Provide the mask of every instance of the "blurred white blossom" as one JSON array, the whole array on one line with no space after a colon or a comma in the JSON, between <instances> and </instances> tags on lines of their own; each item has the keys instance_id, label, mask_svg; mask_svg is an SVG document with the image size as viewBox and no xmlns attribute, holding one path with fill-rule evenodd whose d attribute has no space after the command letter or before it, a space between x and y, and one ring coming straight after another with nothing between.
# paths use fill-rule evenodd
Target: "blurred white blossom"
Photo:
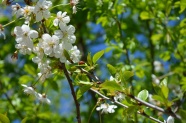
<instances>
[{"instance_id":1,"label":"blurred white blossom","mask_svg":"<svg viewBox=\"0 0 186 123\"><path fill-rule=\"evenodd\" d=\"M153 65L154 63L154 68L155 72L159 72L163 71L163 66L161 62L159 61L154 61Z\"/></svg>"},{"instance_id":2,"label":"blurred white blossom","mask_svg":"<svg viewBox=\"0 0 186 123\"><path fill-rule=\"evenodd\" d=\"M37 93L33 88L34 87L30 87L24 84L20 84L24 87L24 93L34 95Z\"/></svg>"},{"instance_id":3,"label":"blurred white blossom","mask_svg":"<svg viewBox=\"0 0 186 123\"><path fill-rule=\"evenodd\" d=\"M103 104L102 104L98 107L96 109L97 111L101 111L102 110L101 114L102 113L114 113L116 111L114 109L118 107L115 105L110 105L106 103L105 103Z\"/></svg>"}]
</instances>

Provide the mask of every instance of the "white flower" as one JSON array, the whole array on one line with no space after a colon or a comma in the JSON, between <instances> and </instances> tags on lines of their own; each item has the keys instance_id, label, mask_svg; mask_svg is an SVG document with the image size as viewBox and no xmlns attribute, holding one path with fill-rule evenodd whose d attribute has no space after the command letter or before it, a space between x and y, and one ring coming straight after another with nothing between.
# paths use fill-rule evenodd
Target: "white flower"
<instances>
[{"instance_id":1,"label":"white flower","mask_svg":"<svg viewBox=\"0 0 186 123\"><path fill-rule=\"evenodd\" d=\"M34 30L30 30L30 27L27 25L22 25L22 27L18 26L17 25L14 29L14 32L16 36L16 39L17 43L22 44L20 45L24 45L31 49L33 49L33 42L31 38L37 38L38 36L38 32Z\"/></svg>"},{"instance_id":2,"label":"white flower","mask_svg":"<svg viewBox=\"0 0 186 123\"><path fill-rule=\"evenodd\" d=\"M24 93L34 95L36 94L36 92L32 87L28 87L28 86L24 84L20 84L24 87Z\"/></svg>"},{"instance_id":3,"label":"white flower","mask_svg":"<svg viewBox=\"0 0 186 123\"><path fill-rule=\"evenodd\" d=\"M71 0L70 4L71 2L71 6L74 6L72 7L73 11L73 13L74 15L77 11L76 5L79 3L79 0Z\"/></svg>"},{"instance_id":4,"label":"white flower","mask_svg":"<svg viewBox=\"0 0 186 123\"><path fill-rule=\"evenodd\" d=\"M23 15L24 11L18 3L15 4L17 5L13 5L11 6L12 10L12 14L15 15L16 15L17 18Z\"/></svg>"},{"instance_id":5,"label":"white flower","mask_svg":"<svg viewBox=\"0 0 186 123\"><path fill-rule=\"evenodd\" d=\"M43 47L43 40L40 40L38 44L36 44L38 45L33 48L33 52L36 53L38 58L42 59L44 55L44 51L42 47ZM35 63L36 63L36 62L35 61Z\"/></svg>"},{"instance_id":6,"label":"white flower","mask_svg":"<svg viewBox=\"0 0 186 123\"><path fill-rule=\"evenodd\" d=\"M40 101L44 103L51 104L51 101L47 98L45 94L43 94L37 93L36 96L36 98Z\"/></svg>"},{"instance_id":7,"label":"white flower","mask_svg":"<svg viewBox=\"0 0 186 123\"><path fill-rule=\"evenodd\" d=\"M25 18L25 24L28 24L31 19L31 14L33 13L34 9L35 8L31 6L27 6L23 8L23 14Z\"/></svg>"},{"instance_id":8,"label":"white flower","mask_svg":"<svg viewBox=\"0 0 186 123\"><path fill-rule=\"evenodd\" d=\"M69 16L66 16L67 12L63 12L63 14L60 10L57 14L56 20L55 18L53 22L54 26L58 26L60 24L66 24L70 22L70 20Z\"/></svg>"},{"instance_id":9,"label":"white flower","mask_svg":"<svg viewBox=\"0 0 186 123\"><path fill-rule=\"evenodd\" d=\"M46 19L50 17L50 13L48 9L50 9L48 8L52 6L52 2L50 1L43 0L39 0L36 5L34 9L34 12L36 16L36 22L37 22L41 21L44 17Z\"/></svg>"},{"instance_id":10,"label":"white flower","mask_svg":"<svg viewBox=\"0 0 186 123\"><path fill-rule=\"evenodd\" d=\"M55 57L60 59L61 64L62 63L66 63L67 62L66 57L65 58L63 51L64 53L65 45L62 43L59 44L59 45L55 47L54 51L55 53Z\"/></svg>"},{"instance_id":11,"label":"white flower","mask_svg":"<svg viewBox=\"0 0 186 123\"><path fill-rule=\"evenodd\" d=\"M159 85L160 81L153 73L151 76L154 83L158 85Z\"/></svg>"},{"instance_id":12,"label":"white flower","mask_svg":"<svg viewBox=\"0 0 186 123\"><path fill-rule=\"evenodd\" d=\"M106 103L102 104L101 103L100 107L97 107L96 110L98 111L102 110L102 113L114 113L116 111L114 109L118 107L115 105L110 105Z\"/></svg>"},{"instance_id":13,"label":"white flower","mask_svg":"<svg viewBox=\"0 0 186 123\"><path fill-rule=\"evenodd\" d=\"M43 46L42 47L44 51L45 54L48 55L53 55L54 53L54 49L53 48L57 46L59 43L59 38L55 35L52 36L52 37L48 34L43 34L42 36L43 42Z\"/></svg>"},{"instance_id":14,"label":"white flower","mask_svg":"<svg viewBox=\"0 0 186 123\"><path fill-rule=\"evenodd\" d=\"M38 62L38 68L40 69L40 73L38 73L39 79L41 82L44 82L46 78L49 78L52 74L51 69L52 69L50 65L48 64L50 64L50 60L45 60L47 61L43 61L39 62L38 60L39 64Z\"/></svg>"},{"instance_id":15,"label":"white flower","mask_svg":"<svg viewBox=\"0 0 186 123\"><path fill-rule=\"evenodd\" d=\"M24 55L29 54L32 52L31 48L30 48L25 45L20 44L16 44L15 47L15 48L19 49L19 52Z\"/></svg>"},{"instance_id":16,"label":"white flower","mask_svg":"<svg viewBox=\"0 0 186 123\"><path fill-rule=\"evenodd\" d=\"M75 27L71 25L67 26L66 24L62 23L59 25L61 30L58 30L54 31L54 34L60 38L58 39L62 39L62 41L67 42L72 44L75 43L76 38L74 34L75 30Z\"/></svg>"},{"instance_id":17,"label":"white flower","mask_svg":"<svg viewBox=\"0 0 186 123\"><path fill-rule=\"evenodd\" d=\"M170 115L167 119L168 120L163 122L167 123L174 123L174 118L171 116Z\"/></svg>"},{"instance_id":18,"label":"white flower","mask_svg":"<svg viewBox=\"0 0 186 123\"><path fill-rule=\"evenodd\" d=\"M154 63L154 68L156 72L161 72L163 69L162 63L159 61L154 61L153 65Z\"/></svg>"},{"instance_id":19,"label":"white flower","mask_svg":"<svg viewBox=\"0 0 186 123\"><path fill-rule=\"evenodd\" d=\"M120 100L118 101L122 101L125 97L121 92L116 92L118 93L114 96L114 100L116 101Z\"/></svg>"},{"instance_id":20,"label":"white flower","mask_svg":"<svg viewBox=\"0 0 186 123\"><path fill-rule=\"evenodd\" d=\"M77 46L73 46L75 47L71 47L73 48L69 51L71 60L75 63L79 62L81 56L80 53L79 48L78 50Z\"/></svg>"}]
</instances>

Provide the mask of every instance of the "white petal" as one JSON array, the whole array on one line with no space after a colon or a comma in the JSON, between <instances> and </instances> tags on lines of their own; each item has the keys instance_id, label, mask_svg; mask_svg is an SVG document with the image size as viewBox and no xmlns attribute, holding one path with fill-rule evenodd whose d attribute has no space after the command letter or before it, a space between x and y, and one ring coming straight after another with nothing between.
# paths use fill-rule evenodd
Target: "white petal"
<instances>
[{"instance_id":1,"label":"white petal","mask_svg":"<svg viewBox=\"0 0 186 123\"><path fill-rule=\"evenodd\" d=\"M54 18L53 24L54 26L58 26L59 21L60 20L56 18L55 20Z\"/></svg>"},{"instance_id":2,"label":"white petal","mask_svg":"<svg viewBox=\"0 0 186 123\"><path fill-rule=\"evenodd\" d=\"M66 17L64 17L63 20L64 23L69 23L70 21L70 17L68 16Z\"/></svg>"},{"instance_id":3,"label":"white petal","mask_svg":"<svg viewBox=\"0 0 186 123\"><path fill-rule=\"evenodd\" d=\"M72 34L70 35L74 34L75 30L75 27L71 25L69 25L67 30L68 34Z\"/></svg>"},{"instance_id":4,"label":"white petal","mask_svg":"<svg viewBox=\"0 0 186 123\"><path fill-rule=\"evenodd\" d=\"M32 30L29 32L29 36L32 38L37 38L38 36L38 32L34 30Z\"/></svg>"},{"instance_id":5,"label":"white petal","mask_svg":"<svg viewBox=\"0 0 186 123\"><path fill-rule=\"evenodd\" d=\"M55 30L54 33L59 39L62 39L63 35L64 34L60 31L62 30Z\"/></svg>"},{"instance_id":6,"label":"white petal","mask_svg":"<svg viewBox=\"0 0 186 123\"><path fill-rule=\"evenodd\" d=\"M43 18L43 16L41 12L37 12L39 13L36 13L36 22L38 22L42 20Z\"/></svg>"},{"instance_id":7,"label":"white petal","mask_svg":"<svg viewBox=\"0 0 186 123\"><path fill-rule=\"evenodd\" d=\"M14 29L14 34L15 32L16 36L24 34L23 33L23 31L21 27L20 26L16 26Z\"/></svg>"},{"instance_id":8,"label":"white petal","mask_svg":"<svg viewBox=\"0 0 186 123\"><path fill-rule=\"evenodd\" d=\"M21 27L24 32L24 33L28 33L30 31L30 27L27 25L22 25L22 27Z\"/></svg>"},{"instance_id":9,"label":"white petal","mask_svg":"<svg viewBox=\"0 0 186 123\"><path fill-rule=\"evenodd\" d=\"M57 14L57 17L61 17L62 13L60 10Z\"/></svg>"},{"instance_id":10,"label":"white petal","mask_svg":"<svg viewBox=\"0 0 186 123\"><path fill-rule=\"evenodd\" d=\"M51 41L52 39L50 35L48 34L43 34L42 37L43 40L46 41Z\"/></svg>"}]
</instances>

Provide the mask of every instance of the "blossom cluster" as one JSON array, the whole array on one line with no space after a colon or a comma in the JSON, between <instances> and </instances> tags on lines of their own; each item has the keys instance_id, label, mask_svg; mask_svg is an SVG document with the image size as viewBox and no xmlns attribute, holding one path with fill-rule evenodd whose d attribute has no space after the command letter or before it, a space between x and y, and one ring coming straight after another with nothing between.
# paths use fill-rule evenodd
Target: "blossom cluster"
<instances>
[{"instance_id":1,"label":"blossom cluster","mask_svg":"<svg viewBox=\"0 0 186 123\"><path fill-rule=\"evenodd\" d=\"M57 12L57 16L55 18L51 18L51 14L49 10L52 5L52 1L40 0L34 5L36 6L28 6L22 7L17 3L14 5L12 5L13 14L17 17L21 17L22 16L25 20L24 24L21 26L16 26L14 29L14 33L16 37L15 39L17 44L14 46L20 51L18 52L24 55L36 54L35 55L32 59L33 62L38 64L38 68L40 71L38 74L39 80L43 82L52 75L52 68L51 61L55 59L59 60L62 63L71 63L71 62L75 63L79 62L80 58L81 57L80 52L77 46L73 46L76 40L76 36L74 35L75 31L75 27L72 25L68 25L69 21L70 23L70 18L67 14L67 12L63 12L61 11ZM57 28L49 34L47 30L49 30L45 24L44 22L48 20L47 19L53 19L53 21L53 26ZM31 29L30 25L32 21L36 24L40 24L44 31L43 32ZM70 57L70 62L68 61L69 59L67 59L64 52L68 53ZM41 97L41 94L35 93L36 97ZM74 2L74 6L78 3L77 1L76 4Z\"/></svg>"},{"instance_id":2,"label":"blossom cluster","mask_svg":"<svg viewBox=\"0 0 186 123\"><path fill-rule=\"evenodd\" d=\"M26 85L22 84L22 85L24 88L24 93L28 94L33 95L40 101L44 103L51 104L51 102L48 98L47 99L45 94L41 94L37 92L32 88L34 87L30 87Z\"/></svg>"}]
</instances>

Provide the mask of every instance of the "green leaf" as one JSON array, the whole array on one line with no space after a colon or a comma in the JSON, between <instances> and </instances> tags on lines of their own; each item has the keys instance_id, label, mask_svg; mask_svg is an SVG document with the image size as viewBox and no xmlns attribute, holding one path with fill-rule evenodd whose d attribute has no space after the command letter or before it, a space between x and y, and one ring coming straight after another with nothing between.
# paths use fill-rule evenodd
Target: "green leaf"
<instances>
[{"instance_id":1,"label":"green leaf","mask_svg":"<svg viewBox=\"0 0 186 123\"><path fill-rule=\"evenodd\" d=\"M130 106L126 109L128 117L129 116L130 116L137 112L138 108L136 105L134 106Z\"/></svg>"},{"instance_id":2,"label":"green leaf","mask_svg":"<svg viewBox=\"0 0 186 123\"><path fill-rule=\"evenodd\" d=\"M142 100L144 100L144 101L148 98L149 94L147 90L143 90L139 92L137 96L139 98Z\"/></svg>"},{"instance_id":3,"label":"green leaf","mask_svg":"<svg viewBox=\"0 0 186 123\"><path fill-rule=\"evenodd\" d=\"M98 52L93 56L93 63L95 64L100 58L104 53L104 50L102 50Z\"/></svg>"},{"instance_id":4,"label":"green leaf","mask_svg":"<svg viewBox=\"0 0 186 123\"><path fill-rule=\"evenodd\" d=\"M22 123L26 123L26 122L28 118L29 117L25 117L21 122Z\"/></svg>"},{"instance_id":5,"label":"green leaf","mask_svg":"<svg viewBox=\"0 0 186 123\"><path fill-rule=\"evenodd\" d=\"M51 81L47 83L51 86L49 87L52 87L53 90L58 91L59 91L59 87L58 86L57 81Z\"/></svg>"},{"instance_id":6,"label":"green leaf","mask_svg":"<svg viewBox=\"0 0 186 123\"><path fill-rule=\"evenodd\" d=\"M114 77L116 73L116 68L111 65L112 64L107 64L107 67L112 76Z\"/></svg>"},{"instance_id":7,"label":"green leaf","mask_svg":"<svg viewBox=\"0 0 186 123\"><path fill-rule=\"evenodd\" d=\"M24 70L31 75L35 76L37 72L36 73L36 69L34 68L35 67L29 64L25 64L27 65L24 65Z\"/></svg>"},{"instance_id":8,"label":"green leaf","mask_svg":"<svg viewBox=\"0 0 186 123\"><path fill-rule=\"evenodd\" d=\"M164 103L164 100L161 96L157 95L153 95L152 98L157 101L161 101L159 102Z\"/></svg>"},{"instance_id":9,"label":"green leaf","mask_svg":"<svg viewBox=\"0 0 186 123\"><path fill-rule=\"evenodd\" d=\"M21 84L25 84L34 80L34 78L28 75L24 75L20 77L19 80L20 85Z\"/></svg>"},{"instance_id":10,"label":"green leaf","mask_svg":"<svg viewBox=\"0 0 186 123\"><path fill-rule=\"evenodd\" d=\"M92 86L94 84L91 82L80 81L79 84L88 85Z\"/></svg>"},{"instance_id":11,"label":"green leaf","mask_svg":"<svg viewBox=\"0 0 186 123\"><path fill-rule=\"evenodd\" d=\"M126 81L125 82L131 77L135 75L134 74L132 71L126 71L122 72L121 70L120 74L122 77L122 81Z\"/></svg>"},{"instance_id":12,"label":"green leaf","mask_svg":"<svg viewBox=\"0 0 186 123\"><path fill-rule=\"evenodd\" d=\"M122 87L120 87L122 86L118 84L115 82L111 81L107 81L103 83L99 86L103 89L109 90L112 91L123 91Z\"/></svg>"},{"instance_id":13,"label":"green leaf","mask_svg":"<svg viewBox=\"0 0 186 123\"><path fill-rule=\"evenodd\" d=\"M71 61L70 56L67 50L64 49L64 53L63 51L64 55L68 61Z\"/></svg>"},{"instance_id":14,"label":"green leaf","mask_svg":"<svg viewBox=\"0 0 186 123\"><path fill-rule=\"evenodd\" d=\"M0 122L3 123L10 123L10 122L9 118L5 115L4 114L0 114Z\"/></svg>"},{"instance_id":15,"label":"green leaf","mask_svg":"<svg viewBox=\"0 0 186 123\"><path fill-rule=\"evenodd\" d=\"M80 86L76 94L77 98L77 100L81 99L79 98L83 96L82 95L92 87L92 85L86 84L87 85Z\"/></svg>"},{"instance_id":16,"label":"green leaf","mask_svg":"<svg viewBox=\"0 0 186 123\"><path fill-rule=\"evenodd\" d=\"M164 52L160 54L160 58L161 58L165 61L169 60L171 56L171 53L169 51L165 51L167 52Z\"/></svg>"},{"instance_id":17,"label":"green leaf","mask_svg":"<svg viewBox=\"0 0 186 123\"><path fill-rule=\"evenodd\" d=\"M89 52L87 57L87 61L90 66L92 66L93 65L91 55L91 53Z\"/></svg>"},{"instance_id":18,"label":"green leaf","mask_svg":"<svg viewBox=\"0 0 186 123\"><path fill-rule=\"evenodd\" d=\"M161 86L161 89L162 93L166 99L168 98L169 90L167 86Z\"/></svg>"},{"instance_id":19,"label":"green leaf","mask_svg":"<svg viewBox=\"0 0 186 123\"><path fill-rule=\"evenodd\" d=\"M143 20L146 20L154 18L153 17L151 13L150 15L150 13L146 11L142 11L140 14L140 18Z\"/></svg>"}]
</instances>

